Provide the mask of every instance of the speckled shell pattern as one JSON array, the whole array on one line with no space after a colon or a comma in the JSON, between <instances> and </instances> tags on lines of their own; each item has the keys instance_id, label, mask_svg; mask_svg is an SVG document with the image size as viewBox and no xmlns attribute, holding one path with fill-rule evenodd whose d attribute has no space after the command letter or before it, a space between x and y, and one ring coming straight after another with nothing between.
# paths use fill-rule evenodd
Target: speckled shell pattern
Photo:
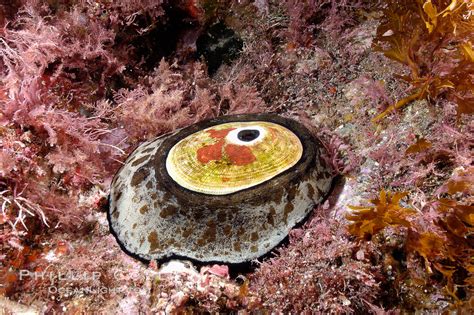
<instances>
[{"instance_id":1,"label":"speckled shell pattern","mask_svg":"<svg viewBox=\"0 0 474 315\"><path fill-rule=\"evenodd\" d=\"M316 204L320 202L331 189L332 173L322 157L324 149L320 142L312 136L305 127L293 120L270 114L241 115L225 116L196 124L142 144L127 159L112 181L108 214L111 230L121 246L126 252L143 260L155 259L160 261L172 258L182 258L205 262L236 263L248 262L269 252L284 239L295 225L306 217ZM165 166L167 153L177 142L195 132L211 126L234 121L260 121L272 122L284 126L296 134L303 144L303 155L298 163L289 169L269 180L254 187L226 195L215 196L191 191L179 186L167 173Z\"/></svg>"}]
</instances>

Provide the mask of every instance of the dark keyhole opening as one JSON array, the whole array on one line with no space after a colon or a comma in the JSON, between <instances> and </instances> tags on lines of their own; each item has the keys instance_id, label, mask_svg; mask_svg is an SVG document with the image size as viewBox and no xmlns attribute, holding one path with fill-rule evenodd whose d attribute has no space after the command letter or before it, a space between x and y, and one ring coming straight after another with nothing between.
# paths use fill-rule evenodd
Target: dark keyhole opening
<instances>
[{"instance_id":1,"label":"dark keyhole opening","mask_svg":"<svg viewBox=\"0 0 474 315\"><path fill-rule=\"evenodd\" d=\"M242 130L239 132L237 136L239 140L249 142L256 139L260 134L260 133L258 130L250 129L247 130Z\"/></svg>"}]
</instances>

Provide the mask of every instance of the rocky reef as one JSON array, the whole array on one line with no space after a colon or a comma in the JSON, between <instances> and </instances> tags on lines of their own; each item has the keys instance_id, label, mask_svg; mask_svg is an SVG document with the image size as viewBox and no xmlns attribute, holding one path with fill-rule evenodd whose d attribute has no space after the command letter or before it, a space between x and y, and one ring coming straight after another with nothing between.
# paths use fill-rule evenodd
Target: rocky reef
<instances>
[{"instance_id":1,"label":"rocky reef","mask_svg":"<svg viewBox=\"0 0 474 315\"><path fill-rule=\"evenodd\" d=\"M20 0L0 4L0 241L0 308L7 312L66 313L110 312L128 314L167 312L221 312L244 311L364 313L443 312L472 313L474 306L473 223L474 64L474 4L468 0L303 1L227 0L132 1ZM272 253L254 260L245 268L212 263L196 266L186 260L142 263L124 253L109 230L106 205L113 176L141 143L208 119L230 114L272 113L297 120L320 139L335 180L331 191Z\"/></svg>"}]
</instances>

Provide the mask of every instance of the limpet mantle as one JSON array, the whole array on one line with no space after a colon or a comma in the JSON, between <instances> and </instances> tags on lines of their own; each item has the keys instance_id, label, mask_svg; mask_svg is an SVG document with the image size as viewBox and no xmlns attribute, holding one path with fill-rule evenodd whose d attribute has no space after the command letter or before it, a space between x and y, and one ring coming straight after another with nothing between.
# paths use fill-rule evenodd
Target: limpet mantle
<instances>
[{"instance_id":1,"label":"limpet mantle","mask_svg":"<svg viewBox=\"0 0 474 315\"><path fill-rule=\"evenodd\" d=\"M225 116L199 123L142 144L131 154L112 181L108 215L111 229L120 245L127 253L145 260L165 260L175 257L184 258L205 262L239 263L248 261L266 254L285 238L292 227L305 218L315 205L320 202L329 191L331 182L331 171L322 157L323 148L319 141L312 136L307 129L296 121L271 114ZM277 124L297 136L302 146L302 152L295 164L268 179L249 187L242 187L237 191L220 194L203 193L183 187L169 175L166 165L168 155L172 148L187 137L207 129L222 130L227 123L250 123L258 126L259 122ZM241 160L229 157L223 145L215 151L217 155L210 155L211 159L200 159L208 162L226 159L232 163L247 163L253 159ZM250 143L255 136L248 132L239 136ZM215 144L221 140L209 139L199 148ZM224 144L233 144L231 140ZM255 148L250 144L250 151Z\"/></svg>"}]
</instances>

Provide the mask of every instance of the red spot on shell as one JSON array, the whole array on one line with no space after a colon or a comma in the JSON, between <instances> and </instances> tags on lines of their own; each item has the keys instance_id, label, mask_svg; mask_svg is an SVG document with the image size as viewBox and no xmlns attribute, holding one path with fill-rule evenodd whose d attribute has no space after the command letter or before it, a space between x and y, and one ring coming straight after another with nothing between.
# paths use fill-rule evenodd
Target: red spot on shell
<instances>
[{"instance_id":1,"label":"red spot on shell","mask_svg":"<svg viewBox=\"0 0 474 315\"><path fill-rule=\"evenodd\" d=\"M220 140L220 141L214 144L204 146L197 150L197 158L199 162L204 163L204 164L209 162L212 160L220 160L222 157L222 148L224 144L224 140Z\"/></svg>"},{"instance_id":2,"label":"red spot on shell","mask_svg":"<svg viewBox=\"0 0 474 315\"><path fill-rule=\"evenodd\" d=\"M225 128L227 129L217 130L211 129L207 131L209 133L210 137L218 139L222 139L222 138L226 137L229 132L235 129L236 128Z\"/></svg>"},{"instance_id":3,"label":"red spot on shell","mask_svg":"<svg viewBox=\"0 0 474 315\"><path fill-rule=\"evenodd\" d=\"M246 165L251 163L255 161L257 159L256 158L249 147L245 146L231 144L227 144L225 148L225 151L230 160L231 160L232 164L240 166Z\"/></svg>"}]
</instances>

